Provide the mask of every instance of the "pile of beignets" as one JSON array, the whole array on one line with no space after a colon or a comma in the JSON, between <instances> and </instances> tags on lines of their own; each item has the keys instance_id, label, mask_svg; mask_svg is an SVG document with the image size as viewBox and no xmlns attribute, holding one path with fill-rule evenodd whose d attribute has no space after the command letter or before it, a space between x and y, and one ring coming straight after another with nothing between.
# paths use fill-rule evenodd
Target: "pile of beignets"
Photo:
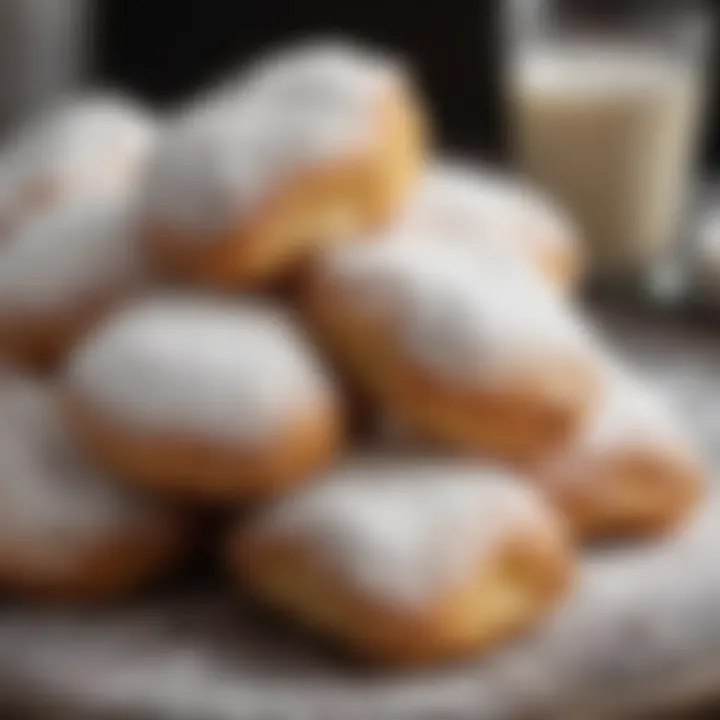
<instances>
[{"instance_id":1,"label":"pile of beignets","mask_svg":"<svg viewBox=\"0 0 720 720\"><path fill-rule=\"evenodd\" d=\"M0 592L22 599L83 602L115 600L181 565L197 538L193 514L210 507L239 512L221 547L231 578L249 595L367 661L409 665L481 652L537 621L571 593L579 543L588 539L665 533L683 523L703 493L703 465L664 402L609 352L570 300L582 274L582 254L574 224L549 199L515 179L466 163L434 157L427 112L407 68L389 55L345 41L303 42L262 56L166 118L157 118L122 97L88 96L40 118L13 140L0 158L0 414Z\"/></svg>"}]
</instances>

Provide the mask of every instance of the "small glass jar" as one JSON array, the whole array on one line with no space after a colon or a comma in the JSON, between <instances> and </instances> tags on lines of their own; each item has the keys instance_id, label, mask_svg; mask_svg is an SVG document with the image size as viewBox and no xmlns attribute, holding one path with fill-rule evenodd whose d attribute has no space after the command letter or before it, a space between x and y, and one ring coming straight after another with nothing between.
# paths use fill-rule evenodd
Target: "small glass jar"
<instances>
[{"instance_id":1,"label":"small glass jar","mask_svg":"<svg viewBox=\"0 0 720 720\"><path fill-rule=\"evenodd\" d=\"M518 169L562 202L578 222L586 241L592 274L599 278L657 283L666 274L684 228L706 86L705 72L710 20L701 3L683 0L511 0L507 4L508 55L505 87L509 106L511 155Z\"/></svg>"}]
</instances>

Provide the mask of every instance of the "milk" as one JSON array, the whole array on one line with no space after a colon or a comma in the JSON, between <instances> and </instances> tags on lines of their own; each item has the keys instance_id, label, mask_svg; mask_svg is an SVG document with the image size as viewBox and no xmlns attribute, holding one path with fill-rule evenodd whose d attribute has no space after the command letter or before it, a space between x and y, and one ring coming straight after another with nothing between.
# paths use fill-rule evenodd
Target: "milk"
<instances>
[{"instance_id":1,"label":"milk","mask_svg":"<svg viewBox=\"0 0 720 720\"><path fill-rule=\"evenodd\" d=\"M518 167L563 202L582 226L596 269L618 272L641 270L664 255L679 235L688 188L701 98L699 72L690 62L663 56L657 51L585 44L565 45L523 50L514 60L510 73L510 91L513 151Z\"/></svg>"}]
</instances>

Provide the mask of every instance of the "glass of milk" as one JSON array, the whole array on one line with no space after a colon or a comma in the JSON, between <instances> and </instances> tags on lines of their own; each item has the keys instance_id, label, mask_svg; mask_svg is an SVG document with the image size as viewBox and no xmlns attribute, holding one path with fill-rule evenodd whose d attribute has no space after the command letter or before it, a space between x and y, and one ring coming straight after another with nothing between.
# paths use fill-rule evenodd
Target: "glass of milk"
<instances>
[{"instance_id":1,"label":"glass of milk","mask_svg":"<svg viewBox=\"0 0 720 720\"><path fill-rule=\"evenodd\" d=\"M511 153L518 168L564 204L581 226L594 273L606 277L651 277L677 249L684 227L706 79L704 74L709 20L700 6L691 0L508 0L509 55L506 63Z\"/></svg>"}]
</instances>

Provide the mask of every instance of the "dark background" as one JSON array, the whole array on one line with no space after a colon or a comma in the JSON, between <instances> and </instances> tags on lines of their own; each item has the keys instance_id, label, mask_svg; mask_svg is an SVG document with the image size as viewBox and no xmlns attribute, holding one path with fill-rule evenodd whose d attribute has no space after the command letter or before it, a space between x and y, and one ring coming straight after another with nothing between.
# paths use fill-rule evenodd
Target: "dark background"
<instances>
[{"instance_id":1,"label":"dark background","mask_svg":"<svg viewBox=\"0 0 720 720\"><path fill-rule=\"evenodd\" d=\"M500 0L271 0L101 0L96 7L94 65L98 79L135 93L155 105L169 106L271 45L307 35L339 34L372 41L407 56L416 68L419 81L429 98L441 142L447 147L496 159L503 156L503 122L498 79L500 63ZM703 148L703 162L709 170L720 170L720 135L715 108L711 108L707 125L707 139ZM713 73L714 97L720 96L719 73ZM714 12L720 12L720 3L712 3Z\"/></svg>"}]
</instances>

